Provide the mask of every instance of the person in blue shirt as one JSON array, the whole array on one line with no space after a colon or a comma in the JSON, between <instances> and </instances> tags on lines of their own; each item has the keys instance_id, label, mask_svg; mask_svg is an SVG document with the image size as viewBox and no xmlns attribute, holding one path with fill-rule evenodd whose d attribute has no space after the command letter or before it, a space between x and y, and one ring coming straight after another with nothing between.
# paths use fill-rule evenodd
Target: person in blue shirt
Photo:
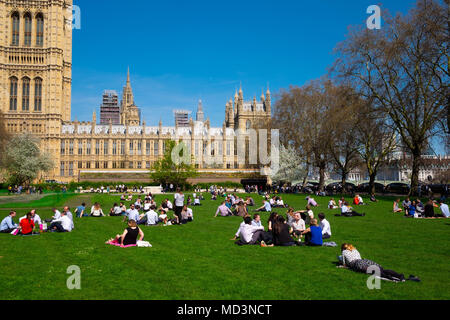
<instances>
[{"instance_id":1,"label":"person in blue shirt","mask_svg":"<svg viewBox=\"0 0 450 320\"><path fill-rule=\"evenodd\" d=\"M16 216L16 212L15 211L11 211L9 215L3 219L0 225L0 232L3 233L10 233L17 228L18 228L18 226L15 222L14 224L13 218Z\"/></svg>"},{"instance_id":2,"label":"person in blue shirt","mask_svg":"<svg viewBox=\"0 0 450 320\"><path fill-rule=\"evenodd\" d=\"M405 216L410 217L414 217L416 210L416 202L414 201L413 200L407 211L405 215Z\"/></svg>"},{"instance_id":3,"label":"person in blue shirt","mask_svg":"<svg viewBox=\"0 0 450 320\"><path fill-rule=\"evenodd\" d=\"M323 245L322 234L322 230L318 225L317 219L312 219L310 225L310 227L303 232L302 231L302 235L305 235L305 245L310 246L321 246Z\"/></svg>"},{"instance_id":4,"label":"person in blue shirt","mask_svg":"<svg viewBox=\"0 0 450 320\"><path fill-rule=\"evenodd\" d=\"M84 203L81 204L81 205L77 207L75 213L76 213L76 217L79 218L83 217L87 217L89 216L85 211L86 204Z\"/></svg>"},{"instance_id":5,"label":"person in blue shirt","mask_svg":"<svg viewBox=\"0 0 450 320\"><path fill-rule=\"evenodd\" d=\"M270 201L264 200L264 202L263 206L255 210L256 212L260 212L262 211L266 212L270 212L273 210L271 210L272 208L269 202Z\"/></svg>"}]
</instances>

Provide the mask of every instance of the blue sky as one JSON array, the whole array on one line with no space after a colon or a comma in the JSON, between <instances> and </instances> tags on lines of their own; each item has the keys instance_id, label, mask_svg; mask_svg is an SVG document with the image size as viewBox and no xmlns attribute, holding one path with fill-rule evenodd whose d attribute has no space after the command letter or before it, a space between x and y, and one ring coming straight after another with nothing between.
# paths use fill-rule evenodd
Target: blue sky
<instances>
[{"instance_id":1,"label":"blue sky","mask_svg":"<svg viewBox=\"0 0 450 320\"><path fill-rule=\"evenodd\" d=\"M377 4L393 13L400 11L405 12L414 5L415 0L392 0L386 1L348 0L344 1L326 0L307 1L303 0L257 0L226 1L210 0L175 1L111 0L73 0L81 8L81 30L73 30L73 68L72 119L91 120L93 110L99 111L102 93L106 89L116 90L120 94L125 83L127 67L129 66L136 104L142 108L143 118L148 125L157 125L161 117L164 125L174 125L172 109L189 109L195 112L198 100L202 98L205 114L210 117L213 126L221 126L224 120L225 104L242 81L245 99L259 98L263 87L265 93L268 83L273 94L290 85L301 85L310 80L324 75L334 59L332 52L337 43L344 40L349 25L364 25L369 16L366 12L368 5Z\"/></svg>"}]
</instances>

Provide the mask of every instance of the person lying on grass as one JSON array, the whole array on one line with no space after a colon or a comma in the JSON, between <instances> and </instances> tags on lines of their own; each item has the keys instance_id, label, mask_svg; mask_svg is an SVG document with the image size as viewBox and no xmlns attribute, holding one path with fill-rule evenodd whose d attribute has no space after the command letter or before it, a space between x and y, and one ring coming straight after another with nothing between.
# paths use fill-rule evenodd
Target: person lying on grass
<instances>
[{"instance_id":1,"label":"person lying on grass","mask_svg":"<svg viewBox=\"0 0 450 320\"><path fill-rule=\"evenodd\" d=\"M405 280L420 281L420 279L412 275L410 275L408 279L405 279L404 275L396 272L392 270L387 270L382 267L377 263L367 259L362 259L360 254L356 248L352 245L347 243L343 243L341 247L342 254L339 258L340 262L343 266L348 268L356 272L367 273L368 268L374 266L378 268L380 277L386 279L393 281L400 282L404 282Z\"/></svg>"},{"instance_id":2,"label":"person lying on grass","mask_svg":"<svg viewBox=\"0 0 450 320\"><path fill-rule=\"evenodd\" d=\"M120 246L123 246L136 245L138 236L139 236L139 241L142 241L144 238L144 233L137 225L136 221L134 220L129 220L128 222L128 226L124 231L122 235L117 235L114 239L112 238L104 243L109 244L120 244Z\"/></svg>"},{"instance_id":3,"label":"person lying on grass","mask_svg":"<svg viewBox=\"0 0 450 320\"><path fill-rule=\"evenodd\" d=\"M365 213L360 213L356 212L353 208L349 206L348 202L345 201L341 209L341 215L335 215L338 216L352 217L355 216L365 216Z\"/></svg>"}]
</instances>

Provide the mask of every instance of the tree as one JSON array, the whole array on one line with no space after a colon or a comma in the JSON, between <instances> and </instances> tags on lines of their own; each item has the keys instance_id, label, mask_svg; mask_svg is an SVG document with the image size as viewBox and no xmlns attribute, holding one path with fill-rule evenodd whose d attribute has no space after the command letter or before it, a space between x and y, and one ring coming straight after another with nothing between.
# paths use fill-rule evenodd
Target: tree
<instances>
[{"instance_id":1,"label":"tree","mask_svg":"<svg viewBox=\"0 0 450 320\"><path fill-rule=\"evenodd\" d=\"M379 168L383 165L387 163L390 154L394 151L397 146L397 142L395 130L392 126L387 125L385 120L381 113L374 112L369 102L367 102L362 105L361 112L361 117L356 126L356 130L357 132L355 136L358 146L358 153L364 162L369 178L369 193L375 193L375 181Z\"/></svg>"},{"instance_id":2,"label":"tree","mask_svg":"<svg viewBox=\"0 0 450 320\"><path fill-rule=\"evenodd\" d=\"M41 153L39 146L39 139L28 133L25 134L13 136L6 145L3 153L2 162L9 182L13 184L22 185L28 185L37 178L40 172L47 172L53 168L54 164L51 159L50 155Z\"/></svg>"},{"instance_id":3,"label":"tree","mask_svg":"<svg viewBox=\"0 0 450 320\"><path fill-rule=\"evenodd\" d=\"M164 186L171 183L178 187L186 185L188 178L196 177L197 172L188 154L186 146L183 142L177 145L173 140L166 141L166 147L163 158L155 162L152 172L150 174L150 178Z\"/></svg>"},{"instance_id":4,"label":"tree","mask_svg":"<svg viewBox=\"0 0 450 320\"><path fill-rule=\"evenodd\" d=\"M335 64L335 69L340 77L351 82L361 95L372 101L375 109L384 113L389 125L394 126L412 157L411 190L417 190L419 169L421 162L421 157L427 142L438 130L439 119L447 119L448 113L449 54L448 49L448 2L440 3L435 0L417 0L417 6L404 16L398 15L393 18L384 13L385 23L382 30L352 29L346 40L337 47L338 58Z\"/></svg>"},{"instance_id":5,"label":"tree","mask_svg":"<svg viewBox=\"0 0 450 320\"><path fill-rule=\"evenodd\" d=\"M279 154L280 158L279 163L279 169L277 173L271 177L272 180L277 182L282 181L291 183L297 180L301 180L307 173L305 169L305 162L302 158L297 149L290 145L287 148L281 145Z\"/></svg>"},{"instance_id":6,"label":"tree","mask_svg":"<svg viewBox=\"0 0 450 320\"><path fill-rule=\"evenodd\" d=\"M353 89L344 85L331 86L327 92L330 107L328 113L328 118L330 122L330 138L327 140L329 144L329 148L335 172L341 175L342 191L345 193L346 180L349 173L359 165L361 161L358 151L357 129L358 123L361 119L360 110L362 103L358 96L354 93Z\"/></svg>"},{"instance_id":7,"label":"tree","mask_svg":"<svg viewBox=\"0 0 450 320\"><path fill-rule=\"evenodd\" d=\"M329 108L329 95L327 95L333 84L326 78L312 81L301 87L295 86L291 86L288 91L282 90L274 108L274 119L273 123L280 131L280 141L285 145L292 145L305 158L307 173L310 166L319 169L319 190L323 191L325 179L325 171L330 160L329 147L330 131L329 122L327 116Z\"/></svg>"},{"instance_id":8,"label":"tree","mask_svg":"<svg viewBox=\"0 0 450 320\"><path fill-rule=\"evenodd\" d=\"M10 137L10 136L6 129L6 122L4 118L3 114L0 110L0 155L4 150L4 148L6 144Z\"/></svg>"}]
</instances>

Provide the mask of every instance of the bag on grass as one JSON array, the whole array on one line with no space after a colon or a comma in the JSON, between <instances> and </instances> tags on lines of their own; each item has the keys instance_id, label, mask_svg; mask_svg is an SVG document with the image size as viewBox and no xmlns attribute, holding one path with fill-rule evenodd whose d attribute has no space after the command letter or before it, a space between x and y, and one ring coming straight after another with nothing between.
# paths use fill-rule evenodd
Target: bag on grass
<instances>
[{"instance_id":1,"label":"bag on grass","mask_svg":"<svg viewBox=\"0 0 450 320\"><path fill-rule=\"evenodd\" d=\"M17 229L19 228L15 229L9 234L16 235L19 233L19 229Z\"/></svg>"},{"instance_id":2,"label":"bag on grass","mask_svg":"<svg viewBox=\"0 0 450 320\"><path fill-rule=\"evenodd\" d=\"M152 247L152 245L147 241L137 241L137 246L140 247Z\"/></svg>"}]
</instances>

